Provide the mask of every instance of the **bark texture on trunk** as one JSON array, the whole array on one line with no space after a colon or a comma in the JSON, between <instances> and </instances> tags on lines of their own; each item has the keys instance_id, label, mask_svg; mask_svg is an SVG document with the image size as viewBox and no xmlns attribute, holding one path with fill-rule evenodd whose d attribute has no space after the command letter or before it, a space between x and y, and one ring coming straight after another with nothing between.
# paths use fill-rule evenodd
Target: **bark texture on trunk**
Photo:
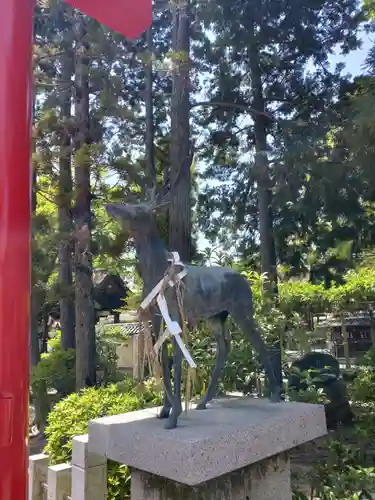
<instances>
[{"instance_id":1,"label":"bark texture on trunk","mask_svg":"<svg viewBox=\"0 0 375 500\"><path fill-rule=\"evenodd\" d=\"M171 137L170 156L171 164L169 181L171 186L171 203L169 213L169 242L170 250L179 252L182 261L191 261L192 247L191 192L191 173L190 169L191 157L190 130L189 122L190 108L190 85L189 32L189 12L187 0L174 6L173 27L173 41L174 63L171 105Z\"/></svg>"},{"instance_id":2,"label":"bark texture on trunk","mask_svg":"<svg viewBox=\"0 0 375 500\"><path fill-rule=\"evenodd\" d=\"M273 233L272 198L271 184L267 151L267 118L264 113L265 111L265 102L264 100L258 49L255 40L255 28L254 31L254 41L249 50L252 93L253 96L252 107L262 113L254 115L255 155L255 160L256 178L258 186L258 202L260 243L261 265L262 273L267 273L270 284L270 288L275 290L277 286L277 278L275 244Z\"/></svg>"},{"instance_id":3,"label":"bark texture on trunk","mask_svg":"<svg viewBox=\"0 0 375 500\"><path fill-rule=\"evenodd\" d=\"M78 390L86 386L93 386L96 382L95 316L93 294L91 239L91 192L90 179L91 161L88 149L90 127L89 123L90 115L89 104L88 47L85 41L85 33L84 20L80 19L77 31L79 41L76 48L75 75L76 104L75 108L77 124L77 131L75 141L75 182L76 186L75 215L75 294L76 328L76 386Z\"/></svg>"},{"instance_id":4,"label":"bark texture on trunk","mask_svg":"<svg viewBox=\"0 0 375 500\"><path fill-rule=\"evenodd\" d=\"M265 112L265 102L263 92L262 78L259 57L259 52L256 40L256 31L254 23L253 38L253 42L249 50L252 93L253 98L252 107L262 113L254 115L255 155L255 160L256 178L258 186L258 199L259 221L261 267L262 273L267 273L268 281L266 284L267 289L277 298L278 293L277 284L277 268L275 244L273 229L272 194L272 189L269 168L267 137L267 118ZM272 346L269 346L273 369L281 391L282 391L282 353L281 338L273 339Z\"/></svg>"},{"instance_id":5,"label":"bark texture on trunk","mask_svg":"<svg viewBox=\"0 0 375 500\"><path fill-rule=\"evenodd\" d=\"M59 251L59 280L62 296L60 300L60 320L62 336L61 341L63 349L75 348L75 309L73 297L73 243L72 239L73 231L73 223L71 215L73 188L71 165L71 138L64 124L71 119L71 112L72 96L70 82L73 75L74 68L72 62L73 54L67 53L62 62L63 66L62 77L63 81L67 83L67 88L62 92L60 118L62 122L60 136L59 179L58 214L60 236Z\"/></svg>"}]
</instances>

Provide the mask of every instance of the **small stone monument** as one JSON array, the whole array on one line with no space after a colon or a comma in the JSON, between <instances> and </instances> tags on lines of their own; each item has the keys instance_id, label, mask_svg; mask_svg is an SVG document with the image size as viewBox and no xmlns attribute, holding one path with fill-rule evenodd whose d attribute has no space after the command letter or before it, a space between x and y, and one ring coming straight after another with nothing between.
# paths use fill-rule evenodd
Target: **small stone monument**
<instances>
[{"instance_id":1,"label":"small stone monument","mask_svg":"<svg viewBox=\"0 0 375 500\"><path fill-rule=\"evenodd\" d=\"M328 353L322 352L310 352L292 363L288 380L288 384L289 390L296 391L306 391L309 386L306 379L306 374L309 374L311 382L317 389L322 389L328 398L328 403L325 404L326 421L328 429L335 429L340 423L348 425L352 423L354 416L351 410L350 403L345 381L342 376L339 363L335 357Z\"/></svg>"},{"instance_id":2,"label":"small stone monument","mask_svg":"<svg viewBox=\"0 0 375 500\"><path fill-rule=\"evenodd\" d=\"M324 406L298 403L282 403L275 405L266 400L239 397L214 400L205 412L189 411L181 416L180 427L166 432L154 417L158 409L150 409L98 419L89 424L88 452L128 465L131 471L131 500L292 500L289 454L293 448L326 434Z\"/></svg>"}]
</instances>

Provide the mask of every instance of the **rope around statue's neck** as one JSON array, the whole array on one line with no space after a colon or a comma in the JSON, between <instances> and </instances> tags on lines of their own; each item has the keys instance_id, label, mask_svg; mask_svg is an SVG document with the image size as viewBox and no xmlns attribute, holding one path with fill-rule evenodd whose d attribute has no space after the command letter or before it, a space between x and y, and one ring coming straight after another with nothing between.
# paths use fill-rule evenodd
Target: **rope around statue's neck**
<instances>
[{"instance_id":1,"label":"rope around statue's neck","mask_svg":"<svg viewBox=\"0 0 375 500\"><path fill-rule=\"evenodd\" d=\"M157 355L162 345L170 336L174 337L184 356L191 368L196 368L196 365L185 345L181 337L182 329L178 322L172 320L169 314L167 303L163 292L167 286L174 287L180 283L187 273L185 266L181 261L178 252L172 252L171 257L168 261L172 263L171 264L166 274L141 303L140 307L143 311L147 309L154 299L157 303L166 326L164 333L160 336L154 346L154 352ZM176 274L176 267L183 267L180 272Z\"/></svg>"}]
</instances>

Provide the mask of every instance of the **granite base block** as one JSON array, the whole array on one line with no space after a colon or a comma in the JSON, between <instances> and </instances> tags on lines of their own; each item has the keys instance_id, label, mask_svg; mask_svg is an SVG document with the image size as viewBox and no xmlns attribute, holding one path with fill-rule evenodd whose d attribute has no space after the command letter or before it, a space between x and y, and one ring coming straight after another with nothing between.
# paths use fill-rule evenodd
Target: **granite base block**
<instances>
[{"instance_id":1,"label":"granite base block","mask_svg":"<svg viewBox=\"0 0 375 500\"><path fill-rule=\"evenodd\" d=\"M261 462L230 473L197 486L190 486L175 482L146 472L133 469L131 471L131 500L292 500L292 494L290 476L290 466L287 453L261 461Z\"/></svg>"}]
</instances>

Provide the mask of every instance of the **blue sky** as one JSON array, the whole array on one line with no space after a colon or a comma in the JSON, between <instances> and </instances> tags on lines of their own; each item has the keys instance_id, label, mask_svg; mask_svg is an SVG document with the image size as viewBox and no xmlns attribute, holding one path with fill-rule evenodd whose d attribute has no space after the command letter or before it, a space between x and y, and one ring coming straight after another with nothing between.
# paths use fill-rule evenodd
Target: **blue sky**
<instances>
[{"instance_id":1,"label":"blue sky","mask_svg":"<svg viewBox=\"0 0 375 500\"><path fill-rule=\"evenodd\" d=\"M354 76L357 75L363 71L362 66L369 50L373 44L371 37L367 34L363 33L361 37L362 41L362 47L359 49L348 54L344 56L340 55L331 56L330 59L333 64L340 62L344 62L346 66L344 73L346 72L350 73Z\"/></svg>"}]
</instances>

